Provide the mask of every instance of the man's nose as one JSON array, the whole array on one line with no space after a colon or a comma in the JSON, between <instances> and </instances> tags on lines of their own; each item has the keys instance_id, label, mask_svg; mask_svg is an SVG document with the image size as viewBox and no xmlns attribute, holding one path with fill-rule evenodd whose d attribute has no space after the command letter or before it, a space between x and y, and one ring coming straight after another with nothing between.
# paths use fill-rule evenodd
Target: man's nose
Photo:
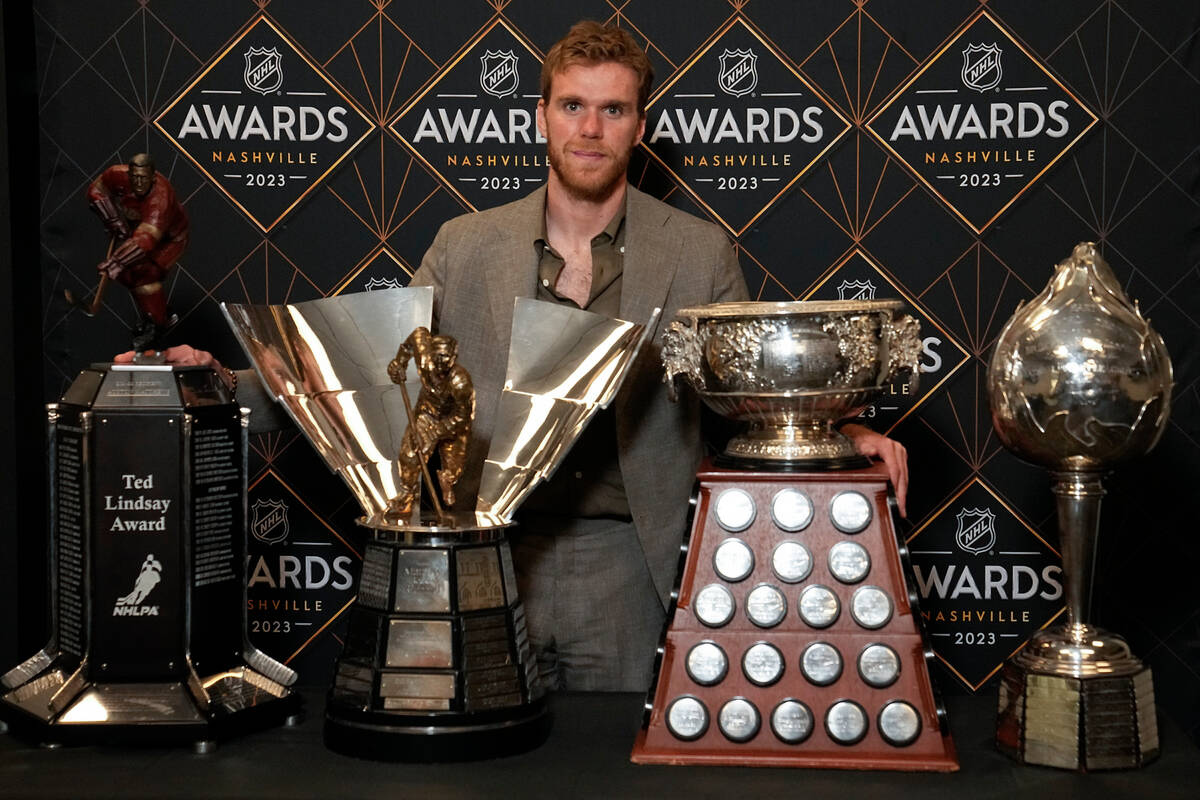
<instances>
[{"instance_id":1,"label":"man's nose","mask_svg":"<svg viewBox=\"0 0 1200 800\"><path fill-rule=\"evenodd\" d=\"M583 135L590 138L598 138L602 136L603 128L601 121L599 110L592 109L586 112L583 116L580 132Z\"/></svg>"}]
</instances>

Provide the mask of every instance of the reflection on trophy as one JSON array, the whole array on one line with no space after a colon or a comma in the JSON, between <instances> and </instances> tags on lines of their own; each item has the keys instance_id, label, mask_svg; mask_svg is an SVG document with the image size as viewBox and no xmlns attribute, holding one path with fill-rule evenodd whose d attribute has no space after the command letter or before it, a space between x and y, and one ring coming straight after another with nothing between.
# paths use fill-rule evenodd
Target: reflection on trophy
<instances>
[{"instance_id":1,"label":"reflection on trophy","mask_svg":"<svg viewBox=\"0 0 1200 800\"><path fill-rule=\"evenodd\" d=\"M1052 470L1067 601L1067 622L1038 632L1002 669L997 740L999 748L1021 762L1081 770L1136 767L1156 758L1159 750L1151 673L1131 652L1123 638L1088 624L1104 472L1146 453L1157 443L1169 416L1173 371L1164 343L1125 294L1093 243L1082 243L1060 264L1043 292L1016 311L1000 335L988 370L988 387L994 426L1003 444L1019 457Z\"/></svg>"},{"instance_id":2,"label":"reflection on trophy","mask_svg":"<svg viewBox=\"0 0 1200 800\"><path fill-rule=\"evenodd\" d=\"M862 457L833 424L868 404L889 382L915 379L920 343L917 321L898 313L900 301L819 302L719 304L681 310L665 336L663 349L667 380L683 375L710 408L749 427L733 438L721 456L701 466L692 530L644 721L631 757L634 762L669 764L739 764L949 771L957 769L956 754L926 667L932 652L923 638L905 551L897 538L889 502L886 470Z\"/></svg>"},{"instance_id":3,"label":"reflection on trophy","mask_svg":"<svg viewBox=\"0 0 1200 800\"><path fill-rule=\"evenodd\" d=\"M223 381L209 368L102 364L83 370L58 403L48 406L52 633L46 648L0 677L0 716L46 744L92 742L191 743L197 752L208 752L228 734L298 718L301 697L290 689L297 674L252 646L246 639L245 558L247 412L238 405Z\"/></svg>"},{"instance_id":4,"label":"reflection on trophy","mask_svg":"<svg viewBox=\"0 0 1200 800\"><path fill-rule=\"evenodd\" d=\"M359 523L370 529L356 600L349 610L346 638L326 705L325 743L339 753L389 760L463 760L520 752L540 744L549 732L549 718L530 643L505 531L520 503L554 470L592 416L613 399L645 336L645 327L527 298L515 300L511 353L476 498L463 498L456 485L464 471L475 401L474 385L453 339L431 334L433 289L416 287L347 295L285 306L224 306L227 318L270 393L284 406L328 465L343 478L365 512ZM433 509L422 509L421 494ZM473 499L475 511L462 510Z\"/></svg>"}]
</instances>

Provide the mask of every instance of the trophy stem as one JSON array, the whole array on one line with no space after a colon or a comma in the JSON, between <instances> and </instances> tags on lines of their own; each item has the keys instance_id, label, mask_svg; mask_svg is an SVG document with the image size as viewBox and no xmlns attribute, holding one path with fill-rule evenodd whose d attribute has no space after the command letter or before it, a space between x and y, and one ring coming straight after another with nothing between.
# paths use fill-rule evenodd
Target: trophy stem
<instances>
[{"instance_id":1,"label":"trophy stem","mask_svg":"<svg viewBox=\"0 0 1200 800\"><path fill-rule=\"evenodd\" d=\"M1058 526L1063 567L1064 587L1068 618L1067 624L1071 631L1077 632L1090 621L1093 578L1099 528L1101 502L1105 492L1099 472L1055 472L1052 490L1056 497Z\"/></svg>"}]
</instances>

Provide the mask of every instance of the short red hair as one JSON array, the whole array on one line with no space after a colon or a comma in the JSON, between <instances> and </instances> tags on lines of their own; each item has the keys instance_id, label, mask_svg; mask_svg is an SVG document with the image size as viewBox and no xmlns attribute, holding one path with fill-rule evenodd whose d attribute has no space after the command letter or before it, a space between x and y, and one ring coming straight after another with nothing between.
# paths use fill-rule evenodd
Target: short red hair
<instances>
[{"instance_id":1,"label":"short red hair","mask_svg":"<svg viewBox=\"0 0 1200 800\"><path fill-rule=\"evenodd\" d=\"M544 101L549 102L552 76L576 64L595 65L605 63L617 63L628 67L634 71L638 80L638 114L643 117L653 81L653 68L645 52L629 32L621 28L607 27L591 20L584 20L575 24L564 37L552 46L542 66L541 77L541 94Z\"/></svg>"}]
</instances>

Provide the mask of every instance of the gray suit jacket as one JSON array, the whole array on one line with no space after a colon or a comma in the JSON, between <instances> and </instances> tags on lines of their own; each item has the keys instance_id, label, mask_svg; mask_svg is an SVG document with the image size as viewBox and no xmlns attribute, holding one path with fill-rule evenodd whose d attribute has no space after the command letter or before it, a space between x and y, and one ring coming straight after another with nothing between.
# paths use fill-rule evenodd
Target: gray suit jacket
<instances>
[{"instance_id":1,"label":"gray suit jacket","mask_svg":"<svg viewBox=\"0 0 1200 800\"><path fill-rule=\"evenodd\" d=\"M628 186L624 266L620 318L645 323L656 306L664 309L658 324L614 402L620 466L643 553L665 607L674 579L690 493L702 451L699 407L695 394L684 392L679 403L668 402L660 358L662 334L678 308L714 302L744 300L749 295L735 253L727 237L717 228ZM534 241L541 235L546 191L543 187L524 198L496 208L458 217L443 224L410 285L432 285L435 289L435 322L438 332L457 338L460 361L473 376L477 395L477 414L468 462L472 466L460 483L460 496L474 497L504 379L515 297L535 297L538 259Z\"/></svg>"}]
</instances>

